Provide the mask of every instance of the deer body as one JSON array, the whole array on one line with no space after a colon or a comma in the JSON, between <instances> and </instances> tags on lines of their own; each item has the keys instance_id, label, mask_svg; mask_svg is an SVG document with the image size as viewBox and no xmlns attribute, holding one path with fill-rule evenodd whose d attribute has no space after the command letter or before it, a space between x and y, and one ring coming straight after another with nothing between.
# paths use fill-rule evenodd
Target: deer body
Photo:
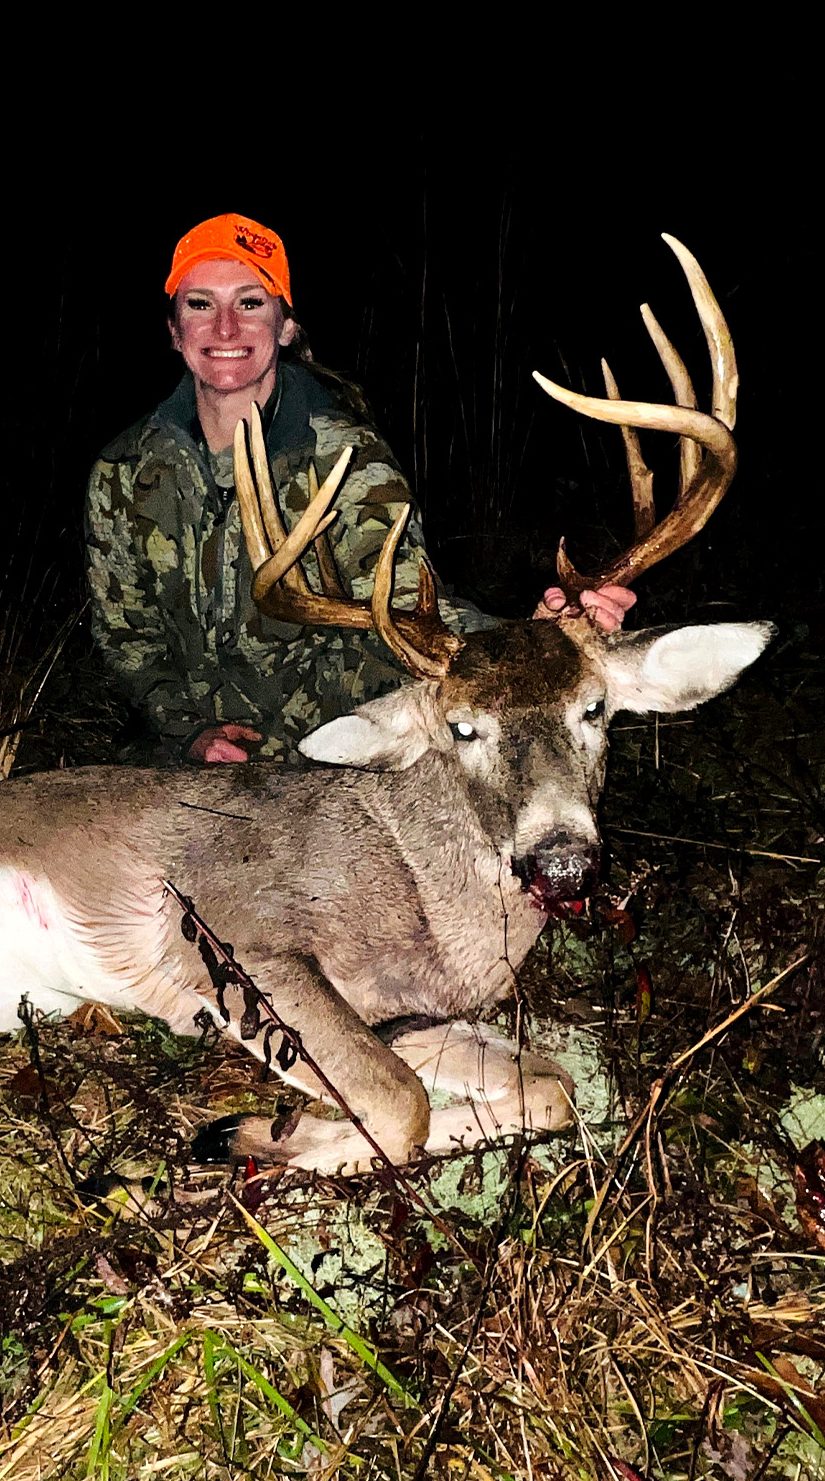
<instances>
[{"instance_id":1,"label":"deer body","mask_svg":"<svg viewBox=\"0 0 825 1481\"><path fill-rule=\"evenodd\" d=\"M608 720L615 709L687 708L726 686L761 650L770 634L766 624L733 624L598 641L585 625L532 622L471 636L446 677L412 684L314 732L304 749L335 766L293 773L273 764L160 771L100 767L21 778L0 788L0 1030L14 1030L22 991L43 1012L69 1011L83 998L159 1016L178 1032L194 1032L194 1015L204 1007L218 1017L215 991L197 947L180 934L180 911L163 886L169 879L224 940L387 1154L403 1160L424 1144L435 1150L520 1124L552 1129L568 1122L571 1086L563 1071L468 1023L504 997L554 901L585 892L599 846L595 810L605 767ZM282 1142L272 1142L268 1126L245 1126L241 1146L303 1166L355 1169L370 1164L371 1150L353 1127L304 1115ZM437 1022L386 1045L371 1029L389 1020L423 1016ZM465 1104L430 1115L425 1089L437 1073L441 1086L463 1095ZM243 1040L241 994L228 992L229 1032ZM317 1096L321 1086L300 1061L284 1077ZM243 1042L263 1058L263 1031Z\"/></svg>"},{"instance_id":2,"label":"deer body","mask_svg":"<svg viewBox=\"0 0 825 1481\"><path fill-rule=\"evenodd\" d=\"M180 909L164 892L163 879L171 879L236 946L240 960L263 948L269 958L292 952L315 957L329 982L368 1024L415 1014L446 1017L479 1012L503 995L509 974L502 956L504 919L509 914L521 960L542 920L509 872L507 878L462 793L448 795L450 764L434 758L403 774L357 774L358 787L346 773L291 773L265 763L199 772L88 768L21 779L2 789L0 891L1 1031L19 1026L10 958L29 960L26 988L37 1008L39 988L155 1013L191 1033L194 992L215 1005L209 978L195 947L180 943ZM448 903L458 895L466 928L450 931Z\"/></svg>"},{"instance_id":3,"label":"deer body","mask_svg":"<svg viewBox=\"0 0 825 1481\"><path fill-rule=\"evenodd\" d=\"M500 851L505 840L486 832L447 726L441 718L435 750L423 725L410 744L423 753L401 770L317 770L292 773L277 765L171 771L100 767L18 779L0 791L0 1028L16 1028L19 993L11 961L29 962L23 982L35 1006L52 1009L54 992L155 1013L191 1033L193 1012L215 998L196 948L180 937L180 911L164 892L164 878L195 900L201 914L233 943L245 967L286 979L292 959L312 959L327 982L367 1025L419 1013L441 1019L477 1014L502 997L546 918L516 880ZM543 659L562 636L551 628L523 624L533 660ZM431 682L401 691L424 702L410 708L411 723L435 716ZM515 833L505 798L490 788L486 810L499 806L507 833ZM519 676L534 692L510 718L518 725L535 701L536 674ZM362 708L398 712L400 695ZM552 679L538 674L543 697L549 698Z\"/></svg>"}]
</instances>

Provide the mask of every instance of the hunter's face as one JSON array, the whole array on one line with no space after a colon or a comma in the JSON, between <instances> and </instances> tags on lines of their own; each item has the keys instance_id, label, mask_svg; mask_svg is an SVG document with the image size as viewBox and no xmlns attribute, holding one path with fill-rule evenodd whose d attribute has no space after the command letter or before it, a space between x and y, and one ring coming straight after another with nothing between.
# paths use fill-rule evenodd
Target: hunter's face
<instances>
[{"instance_id":1,"label":"hunter's face","mask_svg":"<svg viewBox=\"0 0 825 1481\"><path fill-rule=\"evenodd\" d=\"M242 262L218 259L197 264L182 281L177 291L172 340L197 382L219 392L229 393L260 386L263 381L275 379L279 348L291 340L294 323L285 321L279 298L268 294L254 274Z\"/></svg>"}]
</instances>

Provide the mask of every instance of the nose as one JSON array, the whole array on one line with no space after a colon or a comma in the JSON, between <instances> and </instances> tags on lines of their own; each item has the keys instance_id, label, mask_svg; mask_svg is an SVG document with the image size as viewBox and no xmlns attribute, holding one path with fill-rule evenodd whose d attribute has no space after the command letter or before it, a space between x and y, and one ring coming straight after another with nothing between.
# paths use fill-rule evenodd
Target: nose
<instances>
[{"instance_id":1,"label":"nose","mask_svg":"<svg viewBox=\"0 0 825 1481\"><path fill-rule=\"evenodd\" d=\"M216 327L219 338L224 339L230 339L236 334L238 325L238 315L233 305L218 305L217 312Z\"/></svg>"},{"instance_id":2,"label":"nose","mask_svg":"<svg viewBox=\"0 0 825 1481\"><path fill-rule=\"evenodd\" d=\"M556 904L585 897L592 892L599 877L602 850L598 840L571 837L568 833L560 832L543 838L531 852L513 860L512 869L524 888L546 909L550 910Z\"/></svg>"}]
</instances>

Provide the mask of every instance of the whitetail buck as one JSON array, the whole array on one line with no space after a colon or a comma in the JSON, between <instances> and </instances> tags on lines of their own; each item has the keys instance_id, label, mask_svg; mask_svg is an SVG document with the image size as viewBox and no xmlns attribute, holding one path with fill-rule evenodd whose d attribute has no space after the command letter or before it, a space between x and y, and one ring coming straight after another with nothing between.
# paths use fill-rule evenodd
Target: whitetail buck
<instances>
[{"instance_id":1,"label":"whitetail buck","mask_svg":"<svg viewBox=\"0 0 825 1481\"><path fill-rule=\"evenodd\" d=\"M253 416L250 470L244 428L238 429L236 478L259 605L278 619L374 627L417 680L317 729L301 746L306 756L326 766L291 772L266 762L173 771L94 767L23 778L0 786L0 1030L14 1031L23 993L37 1011L65 1013L85 998L158 1016L185 1033L204 1006L218 1019L221 997L196 944L182 936L180 908L163 883L171 880L216 932L234 943L236 957L379 1145L395 1161L526 1127L553 1130L569 1122L572 1085L560 1069L476 1022L503 997L556 902L586 894L599 859L596 807L604 776L609 719L618 710L671 712L689 709L726 689L764 648L772 632L766 623L693 626L603 637L582 615L554 621L516 621L460 639L439 620L433 580L425 565L415 612L391 609L392 563L404 520L397 521L380 556L371 605L347 599L327 561L323 533L345 458L287 537L271 494L265 450ZM636 509L637 541L619 563L584 580L560 551L560 575L570 597L607 580L626 584L699 530L734 476L735 361L726 324L698 265L683 246L666 237L683 265L710 348L713 368L713 414L701 414L683 364L647 310L643 311L679 405L623 403L607 371L608 400L581 398L539 377L548 393L588 416L624 426ZM368 1168L374 1151L355 1124L304 1113L279 1130L252 1117L225 1146L308 1169ZM656 527L637 438L629 428L661 429L681 439L681 488L672 512ZM268 1058L268 1035L257 1009L234 988L226 993L227 1029L259 1058ZM280 1056L286 1080L315 1096L323 1089L309 1065ZM314 539L325 591L313 593L298 561ZM435 1083L462 1098L431 1113L425 1088ZM380 1026L402 1020L390 1045Z\"/></svg>"}]
</instances>

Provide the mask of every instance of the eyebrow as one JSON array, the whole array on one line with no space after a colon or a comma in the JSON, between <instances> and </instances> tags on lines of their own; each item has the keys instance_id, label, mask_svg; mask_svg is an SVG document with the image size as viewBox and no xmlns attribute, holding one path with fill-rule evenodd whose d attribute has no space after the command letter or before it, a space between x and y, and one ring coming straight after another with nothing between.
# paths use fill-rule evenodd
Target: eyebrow
<instances>
[{"instance_id":1,"label":"eyebrow","mask_svg":"<svg viewBox=\"0 0 825 1481\"><path fill-rule=\"evenodd\" d=\"M252 282L242 285L238 288L233 290L233 294L248 294L252 292L261 294L266 296L266 291L261 283L256 280ZM198 296L215 297L215 290L196 287L185 290L184 297L193 296Z\"/></svg>"}]
</instances>

